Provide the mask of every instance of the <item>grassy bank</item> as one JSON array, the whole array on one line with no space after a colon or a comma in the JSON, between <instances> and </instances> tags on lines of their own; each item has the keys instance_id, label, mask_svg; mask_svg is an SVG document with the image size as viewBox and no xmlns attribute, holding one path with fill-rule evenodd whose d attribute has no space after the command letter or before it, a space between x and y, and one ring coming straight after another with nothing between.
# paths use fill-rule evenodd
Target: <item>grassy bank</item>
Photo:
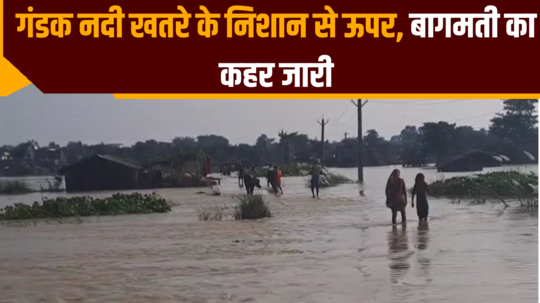
<instances>
[{"instance_id":1,"label":"grassy bank","mask_svg":"<svg viewBox=\"0 0 540 303\"><path fill-rule=\"evenodd\" d=\"M28 184L22 181L18 181L14 180L16 181L0 181L0 195L8 195L25 194L30 193L35 191L33 190L28 185Z\"/></svg>"},{"instance_id":2,"label":"grassy bank","mask_svg":"<svg viewBox=\"0 0 540 303\"><path fill-rule=\"evenodd\" d=\"M535 173L524 173L516 171L506 171L502 172L494 172L483 174L478 174L473 176L457 177L436 181L428 185L429 189L434 195L452 198L477 199L497 199L506 203L504 199L516 199L522 204L533 205L538 203L538 195L537 191L538 181L538 175Z\"/></svg>"},{"instance_id":3,"label":"grassy bank","mask_svg":"<svg viewBox=\"0 0 540 303\"><path fill-rule=\"evenodd\" d=\"M17 220L49 218L75 217L132 214L163 213L171 211L171 206L169 202L156 194L144 194L134 193L132 194L116 194L106 198L94 198L86 196L65 198L66 197L60 197L53 199L44 198L41 203L35 202L31 205L21 203L17 203L0 210L0 220Z\"/></svg>"}]
</instances>

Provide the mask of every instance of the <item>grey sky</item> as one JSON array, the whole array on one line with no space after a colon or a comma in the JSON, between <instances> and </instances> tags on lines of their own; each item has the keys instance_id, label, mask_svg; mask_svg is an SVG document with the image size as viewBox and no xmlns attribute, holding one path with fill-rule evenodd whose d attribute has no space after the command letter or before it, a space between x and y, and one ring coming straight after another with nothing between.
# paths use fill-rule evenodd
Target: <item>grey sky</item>
<instances>
[{"instance_id":1,"label":"grey sky","mask_svg":"<svg viewBox=\"0 0 540 303\"><path fill-rule=\"evenodd\" d=\"M274 138L280 129L291 132L296 131L320 138L320 126L315 122L323 116L331 120L327 127L326 138L330 140L341 140L347 131L351 137L356 134L356 108L347 100L117 100L111 95L44 95L35 86L31 85L22 90L0 100L0 144L16 144L33 138L44 145L51 141L62 144L72 141L82 141L86 143L121 143L128 144L149 139L169 141L176 136L194 136L206 134L224 135L233 143L253 143L262 132ZM376 129L381 136L388 138L398 133L406 125L420 125L424 122L442 120L454 123L470 125L476 128L487 127L494 113L502 110L502 100L371 100L364 108L364 130Z\"/></svg>"}]
</instances>

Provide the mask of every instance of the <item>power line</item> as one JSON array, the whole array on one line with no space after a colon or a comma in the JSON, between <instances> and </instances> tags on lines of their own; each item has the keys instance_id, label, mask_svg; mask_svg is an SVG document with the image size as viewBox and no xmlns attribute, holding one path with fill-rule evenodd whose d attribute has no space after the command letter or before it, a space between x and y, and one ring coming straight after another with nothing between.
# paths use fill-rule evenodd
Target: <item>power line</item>
<instances>
[{"instance_id":1,"label":"power line","mask_svg":"<svg viewBox=\"0 0 540 303\"><path fill-rule=\"evenodd\" d=\"M343 112L336 121L339 122L343 116L347 113L348 108L350 107L350 103L347 103L347 104L344 111Z\"/></svg>"},{"instance_id":2,"label":"power line","mask_svg":"<svg viewBox=\"0 0 540 303\"><path fill-rule=\"evenodd\" d=\"M348 121L343 123L347 124L350 123L355 117L356 119L356 114L353 114L349 120L346 120Z\"/></svg>"},{"instance_id":3,"label":"power line","mask_svg":"<svg viewBox=\"0 0 540 303\"><path fill-rule=\"evenodd\" d=\"M306 130L300 133L306 133L310 131L312 128L313 130L314 125L315 127L317 123L317 121L315 122L308 128Z\"/></svg>"},{"instance_id":4,"label":"power line","mask_svg":"<svg viewBox=\"0 0 540 303\"><path fill-rule=\"evenodd\" d=\"M481 115L468 117L456 119L449 119L447 120L456 121L461 121L473 119L478 118L489 116L491 116L496 114L499 112L491 112L493 113L489 113Z\"/></svg>"},{"instance_id":5,"label":"power line","mask_svg":"<svg viewBox=\"0 0 540 303\"><path fill-rule=\"evenodd\" d=\"M430 103L426 102L422 103L417 103L415 102L422 101L430 101L441 100L439 99L432 99L422 100L418 99L420 100L414 100L413 102L395 101L381 101L377 100L373 101L373 103L386 104L407 105L420 106L429 106L454 103L458 102L469 101L472 99L459 99L449 100L445 102L440 102Z\"/></svg>"}]
</instances>

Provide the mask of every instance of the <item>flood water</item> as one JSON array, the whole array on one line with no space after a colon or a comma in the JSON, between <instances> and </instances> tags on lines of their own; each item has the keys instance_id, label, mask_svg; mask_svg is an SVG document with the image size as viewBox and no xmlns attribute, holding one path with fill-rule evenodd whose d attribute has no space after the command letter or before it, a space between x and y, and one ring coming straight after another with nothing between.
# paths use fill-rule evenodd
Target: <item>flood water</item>
<instances>
[{"instance_id":1,"label":"flood water","mask_svg":"<svg viewBox=\"0 0 540 303\"><path fill-rule=\"evenodd\" d=\"M172 213L93 218L29 224L13 223L0 226L0 302L89 302L141 302L284 302L306 303L329 302L538 302L538 217L536 212L523 211L513 206L504 210L501 204L471 205L467 203L453 204L444 199L430 199L430 222L419 225L414 209L408 208L408 224L391 226L389 210L385 207L384 186L392 167L365 168L365 197L359 196L357 184L349 184L321 191L321 198L315 201L304 186L304 178L285 178L284 197L268 196L274 217L258 221L198 222L198 209L213 205L233 205L232 195L241 193L234 178L224 179L221 186L222 196L216 197L194 194L201 189L168 189L157 192L179 204ZM402 169L402 175L410 188L417 172L424 173L428 181L457 174L441 174L431 169ZM30 202L41 199L41 193L22 196L0 196L0 207L17 202ZM355 178L356 169L338 169L340 173ZM538 166L526 166L517 169L538 172Z\"/></svg>"}]
</instances>

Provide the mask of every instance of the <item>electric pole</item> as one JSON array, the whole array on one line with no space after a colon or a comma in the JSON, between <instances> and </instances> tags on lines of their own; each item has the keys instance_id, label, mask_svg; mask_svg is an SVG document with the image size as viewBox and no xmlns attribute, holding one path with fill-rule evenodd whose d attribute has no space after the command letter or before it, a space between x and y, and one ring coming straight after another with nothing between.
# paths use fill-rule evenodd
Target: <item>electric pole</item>
<instances>
[{"instance_id":1,"label":"electric pole","mask_svg":"<svg viewBox=\"0 0 540 303\"><path fill-rule=\"evenodd\" d=\"M358 181L361 183L365 182L364 181L363 170L363 141L362 118L362 107L369 101L365 100L362 104L362 99L358 99L358 101L356 102L352 100L351 101L357 108L357 113L358 135L358 156Z\"/></svg>"},{"instance_id":2,"label":"electric pole","mask_svg":"<svg viewBox=\"0 0 540 303\"><path fill-rule=\"evenodd\" d=\"M325 126L328 124L329 120L325 120L323 115L322 120L322 121L317 120L317 121L321 126L321 165L324 166L325 154L325 150L324 146L325 140Z\"/></svg>"},{"instance_id":3,"label":"electric pole","mask_svg":"<svg viewBox=\"0 0 540 303\"><path fill-rule=\"evenodd\" d=\"M348 134L350 133L346 132L344 134L344 139L347 139L348 138Z\"/></svg>"}]
</instances>

